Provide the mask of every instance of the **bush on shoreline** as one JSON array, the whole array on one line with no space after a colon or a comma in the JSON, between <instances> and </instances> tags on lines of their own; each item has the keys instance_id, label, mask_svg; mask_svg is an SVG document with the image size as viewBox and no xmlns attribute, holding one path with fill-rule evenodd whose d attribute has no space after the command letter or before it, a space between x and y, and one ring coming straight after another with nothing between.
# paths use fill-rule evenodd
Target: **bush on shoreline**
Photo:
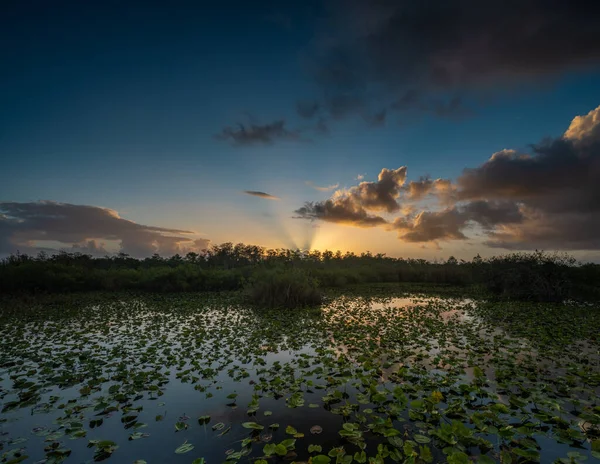
<instances>
[{"instance_id":1,"label":"bush on shoreline","mask_svg":"<svg viewBox=\"0 0 600 464\"><path fill-rule=\"evenodd\" d=\"M293 269L283 272L279 269L264 269L254 274L244 287L245 294L252 303L261 306L272 307L281 307L290 308L319 305L323 299L319 289L318 281L303 270L297 269Z\"/></svg>"}]
</instances>

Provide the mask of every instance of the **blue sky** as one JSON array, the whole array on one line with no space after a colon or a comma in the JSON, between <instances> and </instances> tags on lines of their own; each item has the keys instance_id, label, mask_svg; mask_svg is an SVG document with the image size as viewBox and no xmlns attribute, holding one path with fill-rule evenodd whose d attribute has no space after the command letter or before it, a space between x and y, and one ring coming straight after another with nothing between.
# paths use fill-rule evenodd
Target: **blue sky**
<instances>
[{"instance_id":1,"label":"blue sky","mask_svg":"<svg viewBox=\"0 0 600 464\"><path fill-rule=\"evenodd\" d=\"M575 115L583 115L600 105L600 75L596 68L564 69L464 97L477 108L468 116L446 118L420 113L387 117L384 127L371 127L358 114L329 122L329 135L310 134L310 140L282 140L275 143L240 146L215 138L222 128L237 122L263 124L282 118L290 128L301 128L310 124L295 113L295 103L318 93L318 86L306 68L329 10L319 2L287 6L277 3L222 2L221 7L204 8L187 1L180 8L156 7L128 2L124 8L110 2L59 2L51 7L43 2L6 2L0 32L0 105L0 159L0 200L14 202L45 200L112 208L126 218L147 225L191 229L216 242L226 240L254 242L268 246L284 246L259 216L266 212L277 215L300 235L306 226L289 219L304 202L324 200L332 193L317 191L304 182L350 188L358 183L356 176L364 173L366 181L375 181L381 169L408 166L407 182L426 174L455 180L465 167L477 167L502 148L526 149L546 137L560 137ZM360 249L364 234L386 237L380 250L398 255L410 245L400 246L392 233L321 223ZM277 204L242 194L244 190L265 191L282 198Z\"/></svg>"}]
</instances>

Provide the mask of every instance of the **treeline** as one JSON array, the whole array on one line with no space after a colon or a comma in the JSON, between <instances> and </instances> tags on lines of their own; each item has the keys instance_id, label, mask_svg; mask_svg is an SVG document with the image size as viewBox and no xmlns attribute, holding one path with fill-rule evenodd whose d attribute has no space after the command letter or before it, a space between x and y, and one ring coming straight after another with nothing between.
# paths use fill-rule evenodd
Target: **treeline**
<instances>
[{"instance_id":1,"label":"treeline","mask_svg":"<svg viewBox=\"0 0 600 464\"><path fill-rule=\"evenodd\" d=\"M239 290L250 285L257 287L268 275L273 287L261 290L275 295L296 281L309 282L311 287L340 287L363 283L431 283L464 286L476 286L501 298L546 301L560 301L570 298L594 298L600 296L600 264L580 264L567 255L540 252L511 254L483 259L479 255L469 261L451 258L442 262L433 262L422 259L393 258L380 254L364 253L360 254L325 251L274 250L252 245L226 243L213 246L201 253L191 253L164 258L156 255L143 259L137 259L122 253L99 258L80 253L60 252L51 256L43 252L35 256L16 254L0 261L0 291L7 293L42 293L115 290L167 292Z\"/></svg>"}]
</instances>

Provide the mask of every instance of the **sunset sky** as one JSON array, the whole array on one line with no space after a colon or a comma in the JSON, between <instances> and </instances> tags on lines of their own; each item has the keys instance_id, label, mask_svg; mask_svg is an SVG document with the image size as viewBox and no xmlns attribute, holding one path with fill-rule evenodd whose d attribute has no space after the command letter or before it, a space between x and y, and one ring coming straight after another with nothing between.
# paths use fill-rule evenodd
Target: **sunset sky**
<instances>
[{"instance_id":1,"label":"sunset sky","mask_svg":"<svg viewBox=\"0 0 600 464\"><path fill-rule=\"evenodd\" d=\"M0 254L63 249L100 255L121 250L136 256L181 253L228 241L275 247L367 251L395 256L434 258L486 256L518 250L565 250L584 260L600 261L600 6L581 1L535 0L521 2L358 0L174 2L52 1L7 0L0 3Z\"/></svg>"}]
</instances>

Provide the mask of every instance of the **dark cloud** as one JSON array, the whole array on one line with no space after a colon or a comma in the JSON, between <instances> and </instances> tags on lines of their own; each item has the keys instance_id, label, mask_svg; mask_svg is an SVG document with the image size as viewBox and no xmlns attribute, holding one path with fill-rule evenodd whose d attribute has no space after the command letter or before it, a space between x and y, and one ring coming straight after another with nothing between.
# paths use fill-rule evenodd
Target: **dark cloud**
<instances>
[{"instance_id":1,"label":"dark cloud","mask_svg":"<svg viewBox=\"0 0 600 464\"><path fill-rule=\"evenodd\" d=\"M415 2L392 0L340 0L331 2L331 18L317 44L313 73L321 91L320 105L335 119L351 113L362 114L375 106L403 111L410 110L426 111L445 117L465 114L469 111L464 104L465 98L498 92L524 82L537 82L542 78L551 78L576 69L600 64L600 5L583 0L531 0L523 2L481 2L477 0L436 0L428 2Z\"/></svg>"},{"instance_id":2,"label":"dark cloud","mask_svg":"<svg viewBox=\"0 0 600 464\"><path fill-rule=\"evenodd\" d=\"M406 197L408 200L417 201L421 200L433 193L437 194L438 196L442 196L444 194L449 194L452 190L452 184L450 180L444 179L432 179L429 177L425 176L416 181L411 181L403 189L406 193Z\"/></svg>"},{"instance_id":3,"label":"dark cloud","mask_svg":"<svg viewBox=\"0 0 600 464\"><path fill-rule=\"evenodd\" d=\"M501 224L519 224L523 222L524 216L518 204L511 201L490 201L478 200L462 205L459 209L462 214L469 220L476 222L484 228L490 230Z\"/></svg>"},{"instance_id":4,"label":"dark cloud","mask_svg":"<svg viewBox=\"0 0 600 464\"><path fill-rule=\"evenodd\" d=\"M401 240L409 242L425 242L441 240L461 240L467 238L463 232L469 217L455 208L451 208L441 211L435 212L423 211L411 218L402 217L397 219L392 223L391 228L398 231L398 235Z\"/></svg>"},{"instance_id":5,"label":"dark cloud","mask_svg":"<svg viewBox=\"0 0 600 464\"><path fill-rule=\"evenodd\" d=\"M355 226L365 228L379 226L387 224L386 220L379 216L369 214L364 208L354 202L351 197L346 196L328 200L321 202L308 202L302 207L295 211L297 217L303 219L318 220Z\"/></svg>"},{"instance_id":6,"label":"dark cloud","mask_svg":"<svg viewBox=\"0 0 600 464\"><path fill-rule=\"evenodd\" d=\"M244 191L245 194L262 198L270 200L279 200L280 198L276 196L264 192L258 191Z\"/></svg>"},{"instance_id":7,"label":"dark cloud","mask_svg":"<svg viewBox=\"0 0 600 464\"><path fill-rule=\"evenodd\" d=\"M142 225L122 218L115 210L93 206L77 205L47 201L27 203L5 202L0 203L0 254L7 254L18 250L32 252L40 248L38 243L57 242L77 251L95 254L105 254L104 246L99 244L98 240L113 241L119 244L121 251L136 256L147 256L153 253L174 254L196 249L199 245L208 243L206 239L195 240L185 235L194 234L190 231Z\"/></svg>"},{"instance_id":8,"label":"dark cloud","mask_svg":"<svg viewBox=\"0 0 600 464\"><path fill-rule=\"evenodd\" d=\"M600 106L584 116L576 117L562 137L533 146L532 153L519 153L513 150L504 150L495 154L479 167L465 170L457 181L457 198L462 201L484 200L510 202L519 207L523 219L518 225L505 223L501 228L490 235L489 245L513 248L531 248L542 247L572 249L598 249L600 233L600 150Z\"/></svg>"},{"instance_id":9,"label":"dark cloud","mask_svg":"<svg viewBox=\"0 0 600 464\"><path fill-rule=\"evenodd\" d=\"M404 241L411 242L423 242L453 240L464 240L468 238L464 233L468 228L477 224L487 230L493 230L498 224L517 224L523 222L523 217L517 205L511 202L498 202L477 201L466 204L452 207L439 211L424 211L395 219L390 228L399 232L399 238Z\"/></svg>"},{"instance_id":10,"label":"dark cloud","mask_svg":"<svg viewBox=\"0 0 600 464\"><path fill-rule=\"evenodd\" d=\"M582 250L600 250L600 214L582 214L578 212L567 212L559 214L550 214L533 209L525 209L525 220L519 224L507 224L499 227L488 235L487 245L492 247L519 250L529 249Z\"/></svg>"},{"instance_id":11,"label":"dark cloud","mask_svg":"<svg viewBox=\"0 0 600 464\"><path fill-rule=\"evenodd\" d=\"M315 85L314 96L297 102L296 113L303 119L319 118L318 124L307 131L326 134L331 122L351 116L358 116L371 126L382 126L396 116L403 124L424 113L444 118L460 118L474 114L484 101L499 97L517 89L552 81L577 70L600 69L600 3L586 0L541 0L482 2L478 0L435 0L423 2L403 0L327 0L318 21L311 48L303 53L303 67ZM299 140L304 130L288 130L282 119L269 124L227 127L217 136L238 145L267 144L282 140Z\"/></svg>"},{"instance_id":12,"label":"dark cloud","mask_svg":"<svg viewBox=\"0 0 600 464\"><path fill-rule=\"evenodd\" d=\"M301 139L301 134L299 130L293 130L287 129L284 120L277 120L271 123L262 125L253 123L244 125L240 123L235 127L226 126L220 133L216 135L217 139L229 141L235 145L244 146L260 144L267 145L271 144L275 141L282 140L288 140L295 141Z\"/></svg>"}]
</instances>

